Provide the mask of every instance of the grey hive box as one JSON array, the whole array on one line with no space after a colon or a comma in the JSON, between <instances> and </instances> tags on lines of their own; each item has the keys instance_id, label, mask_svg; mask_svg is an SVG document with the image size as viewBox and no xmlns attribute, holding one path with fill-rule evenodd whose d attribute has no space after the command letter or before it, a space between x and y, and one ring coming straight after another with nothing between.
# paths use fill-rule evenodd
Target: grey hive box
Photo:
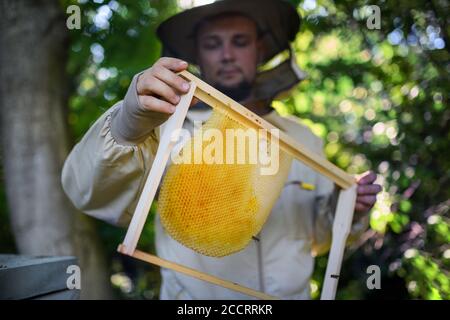
<instances>
[{"instance_id":1,"label":"grey hive box","mask_svg":"<svg viewBox=\"0 0 450 320\"><path fill-rule=\"evenodd\" d=\"M37 256L39 257L5 254L0 254L0 299L56 299L54 300L78 299L81 291L75 289L71 290L67 288L67 278L72 275L66 271L70 265L77 265L77 259L71 256L55 257Z\"/></svg>"}]
</instances>

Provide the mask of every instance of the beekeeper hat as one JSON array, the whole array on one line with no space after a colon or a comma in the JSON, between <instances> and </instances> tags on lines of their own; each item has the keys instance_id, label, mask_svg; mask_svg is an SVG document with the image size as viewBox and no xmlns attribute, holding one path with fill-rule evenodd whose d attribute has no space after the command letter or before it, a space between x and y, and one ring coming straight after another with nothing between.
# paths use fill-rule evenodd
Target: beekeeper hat
<instances>
[{"instance_id":1,"label":"beekeeper hat","mask_svg":"<svg viewBox=\"0 0 450 320\"><path fill-rule=\"evenodd\" d=\"M219 0L212 3L192 8L173 16L161 23L157 30L157 34L163 45L163 55L180 58L192 64L197 64L196 55L195 32L200 22L212 17L227 13L237 13L248 17L255 21L263 44L264 52L261 63L265 63L281 52L289 50L290 58L271 69L258 73L255 82L254 94L260 100L271 99L283 92L290 89L301 80L305 78L305 73L299 69L290 49L290 42L294 40L300 26L301 19L296 10L289 2L282 0Z\"/></svg>"}]
</instances>

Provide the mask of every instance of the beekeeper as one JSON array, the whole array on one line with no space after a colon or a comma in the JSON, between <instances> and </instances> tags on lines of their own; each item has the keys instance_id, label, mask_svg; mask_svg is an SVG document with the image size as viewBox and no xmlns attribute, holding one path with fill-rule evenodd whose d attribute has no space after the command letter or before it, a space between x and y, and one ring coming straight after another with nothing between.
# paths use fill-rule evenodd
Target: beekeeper
<instances>
[{"instance_id":1,"label":"beekeeper","mask_svg":"<svg viewBox=\"0 0 450 320\"><path fill-rule=\"evenodd\" d=\"M322 155L323 141L293 117L281 117L271 106L271 101L297 84L305 76L292 59L288 58L271 69L259 73L258 67L283 51L290 52L289 45L299 30L300 18L295 9L288 2L279 0L224 0L185 11L170 18L159 26L157 33L163 44L163 56L155 64L134 77L123 100L114 105L99 118L68 156L63 169L62 182L65 191L75 206L87 214L119 226L128 226L158 147L159 128L173 112L182 94L188 92L189 84L175 73L188 68L188 63L198 67L204 80L262 117L305 145L311 150ZM309 282L314 266L314 254L325 252L330 244L333 215L333 183L300 162L294 161L284 188L257 240L251 242L244 250L223 258L212 258L198 254L175 241L163 230L157 214L155 220L157 254L161 257L284 299L309 299ZM162 268L161 299L248 299L245 295ZM381 187L374 183L376 176L372 171L358 177L358 191L353 232L357 233L364 228L368 212L374 204ZM200 105L190 109L188 122L205 116L204 108ZM302 188L297 185L300 181L313 188Z\"/></svg>"}]
</instances>

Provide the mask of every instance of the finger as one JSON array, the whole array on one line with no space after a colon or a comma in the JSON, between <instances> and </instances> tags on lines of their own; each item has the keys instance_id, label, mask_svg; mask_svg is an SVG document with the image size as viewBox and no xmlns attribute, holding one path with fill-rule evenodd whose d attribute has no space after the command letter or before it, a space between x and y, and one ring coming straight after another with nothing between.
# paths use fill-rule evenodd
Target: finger
<instances>
[{"instance_id":1,"label":"finger","mask_svg":"<svg viewBox=\"0 0 450 320\"><path fill-rule=\"evenodd\" d=\"M184 70L188 68L188 63L182 60L176 58L166 57L161 57L155 64L155 65L159 65L164 67L175 72L179 72Z\"/></svg>"},{"instance_id":2,"label":"finger","mask_svg":"<svg viewBox=\"0 0 450 320\"><path fill-rule=\"evenodd\" d=\"M188 82L184 80L179 76L170 70L165 67L159 66L155 66L153 72L153 76L154 76L168 85L174 89L181 93L186 93L189 89L190 86Z\"/></svg>"},{"instance_id":3,"label":"finger","mask_svg":"<svg viewBox=\"0 0 450 320\"><path fill-rule=\"evenodd\" d=\"M376 184L369 184L367 185L359 185L357 188L357 194L360 195L373 195L379 193L382 189L382 187L380 185Z\"/></svg>"},{"instance_id":4,"label":"finger","mask_svg":"<svg viewBox=\"0 0 450 320\"><path fill-rule=\"evenodd\" d=\"M362 196L358 195L357 200L357 202L371 206L376 202L376 196L374 195L364 195Z\"/></svg>"},{"instance_id":5,"label":"finger","mask_svg":"<svg viewBox=\"0 0 450 320\"><path fill-rule=\"evenodd\" d=\"M175 106L165 101L152 96L143 95L139 95L139 100L142 106L147 110L159 112L168 114L172 114L175 110Z\"/></svg>"},{"instance_id":6,"label":"finger","mask_svg":"<svg viewBox=\"0 0 450 320\"><path fill-rule=\"evenodd\" d=\"M355 205L355 211L359 213L364 213L370 210L370 207L364 204L357 202Z\"/></svg>"},{"instance_id":7,"label":"finger","mask_svg":"<svg viewBox=\"0 0 450 320\"><path fill-rule=\"evenodd\" d=\"M376 179L377 178L376 174L372 171L368 171L359 176L358 183L359 184L368 184L373 183Z\"/></svg>"},{"instance_id":8,"label":"finger","mask_svg":"<svg viewBox=\"0 0 450 320\"><path fill-rule=\"evenodd\" d=\"M175 105L180 101L180 96L172 88L162 81L154 77L150 77L145 80L146 82L140 93L143 95L156 95L160 97L165 100L165 101Z\"/></svg>"}]
</instances>

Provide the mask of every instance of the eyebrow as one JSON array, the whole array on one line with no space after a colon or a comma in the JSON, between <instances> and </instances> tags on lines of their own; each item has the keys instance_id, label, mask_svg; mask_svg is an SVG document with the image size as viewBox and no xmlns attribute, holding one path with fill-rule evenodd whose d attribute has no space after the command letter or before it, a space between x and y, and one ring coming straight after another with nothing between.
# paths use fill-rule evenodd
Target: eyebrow
<instances>
[{"instance_id":1,"label":"eyebrow","mask_svg":"<svg viewBox=\"0 0 450 320\"><path fill-rule=\"evenodd\" d=\"M219 35L215 34L208 34L204 35L198 38L201 40L206 39L216 39L220 38Z\"/></svg>"},{"instance_id":2,"label":"eyebrow","mask_svg":"<svg viewBox=\"0 0 450 320\"><path fill-rule=\"evenodd\" d=\"M217 34L211 33L213 34L207 34L199 37L200 40L207 39L220 39L220 36ZM236 37L240 37L251 38L251 34L249 33L237 33L239 34L235 34L231 37L235 38Z\"/></svg>"}]
</instances>

